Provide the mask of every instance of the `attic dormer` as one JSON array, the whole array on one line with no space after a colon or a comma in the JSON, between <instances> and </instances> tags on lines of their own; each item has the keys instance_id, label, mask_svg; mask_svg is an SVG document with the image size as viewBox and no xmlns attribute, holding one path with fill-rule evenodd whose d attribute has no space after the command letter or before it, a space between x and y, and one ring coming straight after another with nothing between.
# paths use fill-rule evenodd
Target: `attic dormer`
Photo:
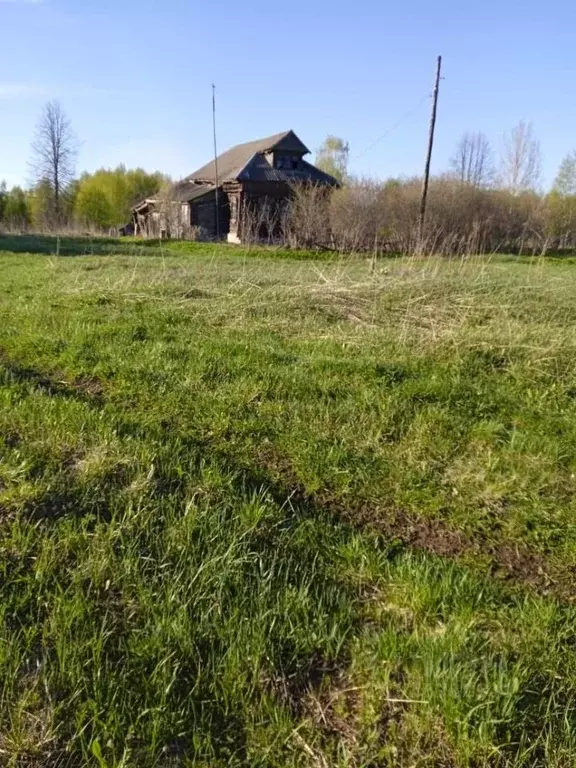
<instances>
[{"instance_id":1,"label":"attic dormer","mask_svg":"<svg viewBox=\"0 0 576 768\"><path fill-rule=\"evenodd\" d=\"M274 145L270 147L266 155L267 160L273 168L284 170L296 170L301 168L304 155L309 154L309 150L297 136L293 131L287 131Z\"/></svg>"},{"instance_id":2,"label":"attic dormer","mask_svg":"<svg viewBox=\"0 0 576 768\"><path fill-rule=\"evenodd\" d=\"M266 156L267 161L273 168L281 170L296 170L302 167L302 160L305 153L294 151L290 152L283 150L270 152Z\"/></svg>"}]
</instances>

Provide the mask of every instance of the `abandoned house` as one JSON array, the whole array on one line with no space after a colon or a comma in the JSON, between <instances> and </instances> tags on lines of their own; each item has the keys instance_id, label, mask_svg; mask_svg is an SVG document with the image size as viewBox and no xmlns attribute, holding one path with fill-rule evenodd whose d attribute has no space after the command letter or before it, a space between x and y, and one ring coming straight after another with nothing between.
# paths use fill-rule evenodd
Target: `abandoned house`
<instances>
[{"instance_id":1,"label":"abandoned house","mask_svg":"<svg viewBox=\"0 0 576 768\"><path fill-rule=\"evenodd\" d=\"M225 152L175 185L164 194L142 201L132 209L132 227L135 235L147 237L183 237L194 228L207 238L225 237L231 242L241 243L247 234L246 228L258 221L258 236L269 237L274 235L270 230L279 219L295 183L304 183L326 186L338 186L337 180L303 159L310 152L292 130L269 137L238 145Z\"/></svg>"}]
</instances>

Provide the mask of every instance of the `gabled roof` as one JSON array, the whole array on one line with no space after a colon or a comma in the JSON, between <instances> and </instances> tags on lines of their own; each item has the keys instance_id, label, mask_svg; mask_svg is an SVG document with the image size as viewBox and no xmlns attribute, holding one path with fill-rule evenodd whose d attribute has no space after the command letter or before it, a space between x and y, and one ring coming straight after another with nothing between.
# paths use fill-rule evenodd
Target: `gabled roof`
<instances>
[{"instance_id":1,"label":"gabled roof","mask_svg":"<svg viewBox=\"0 0 576 768\"><path fill-rule=\"evenodd\" d=\"M310 153L309 149L305 146L292 130L290 130L262 139L249 142L235 146L218 156L218 178L220 183L228 181L240 180L241 175L247 165L251 162L255 155L264 155L272 151L284 151L302 156ZM213 160L186 178L186 181L198 181L215 183L215 168Z\"/></svg>"},{"instance_id":2,"label":"gabled roof","mask_svg":"<svg viewBox=\"0 0 576 768\"><path fill-rule=\"evenodd\" d=\"M299 167L295 169L274 168L267 158L268 153L276 151L284 152L301 157L311 152L291 129L266 138L237 145L218 156L218 179L220 184L230 181L264 181L289 183L303 181L334 186L338 186L339 182L333 177L305 161L300 159ZM173 186L170 199L180 202L189 202L215 190L215 169L213 160ZM149 204L153 204L156 200L150 199L138 204L132 210L141 211Z\"/></svg>"}]
</instances>

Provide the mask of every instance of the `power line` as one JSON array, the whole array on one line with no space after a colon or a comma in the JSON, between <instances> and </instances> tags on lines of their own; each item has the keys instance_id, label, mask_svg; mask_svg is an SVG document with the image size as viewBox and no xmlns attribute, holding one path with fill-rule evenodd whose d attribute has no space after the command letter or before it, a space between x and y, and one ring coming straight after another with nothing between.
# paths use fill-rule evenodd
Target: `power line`
<instances>
[{"instance_id":1,"label":"power line","mask_svg":"<svg viewBox=\"0 0 576 768\"><path fill-rule=\"evenodd\" d=\"M432 94L426 93L420 100L416 106L412 108L401 117L400 120L388 129L385 133L380 136L364 150L359 154L352 158L351 162L354 162L364 156L374 148L378 144L386 138L409 118L418 111L427 100L431 98Z\"/></svg>"}]
</instances>

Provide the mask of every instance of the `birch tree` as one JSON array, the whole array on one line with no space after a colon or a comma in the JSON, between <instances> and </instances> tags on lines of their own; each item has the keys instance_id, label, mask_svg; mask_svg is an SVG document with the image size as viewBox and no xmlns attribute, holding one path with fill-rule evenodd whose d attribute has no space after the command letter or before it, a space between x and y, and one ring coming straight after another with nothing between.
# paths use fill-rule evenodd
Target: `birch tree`
<instances>
[{"instance_id":1,"label":"birch tree","mask_svg":"<svg viewBox=\"0 0 576 768\"><path fill-rule=\"evenodd\" d=\"M554 184L554 190L564 196L576 196L576 151L573 151L563 159L559 168Z\"/></svg>"},{"instance_id":2,"label":"birch tree","mask_svg":"<svg viewBox=\"0 0 576 768\"><path fill-rule=\"evenodd\" d=\"M504 136L500 165L499 181L501 186L516 195L523 192L537 189L541 179L541 153L540 144L535 136L532 124L521 120L509 133Z\"/></svg>"},{"instance_id":3,"label":"birch tree","mask_svg":"<svg viewBox=\"0 0 576 768\"><path fill-rule=\"evenodd\" d=\"M340 183L344 183L346 179L348 171L349 151L349 143L340 138L335 136L329 135L317 151L315 164L320 169L337 179Z\"/></svg>"}]
</instances>

